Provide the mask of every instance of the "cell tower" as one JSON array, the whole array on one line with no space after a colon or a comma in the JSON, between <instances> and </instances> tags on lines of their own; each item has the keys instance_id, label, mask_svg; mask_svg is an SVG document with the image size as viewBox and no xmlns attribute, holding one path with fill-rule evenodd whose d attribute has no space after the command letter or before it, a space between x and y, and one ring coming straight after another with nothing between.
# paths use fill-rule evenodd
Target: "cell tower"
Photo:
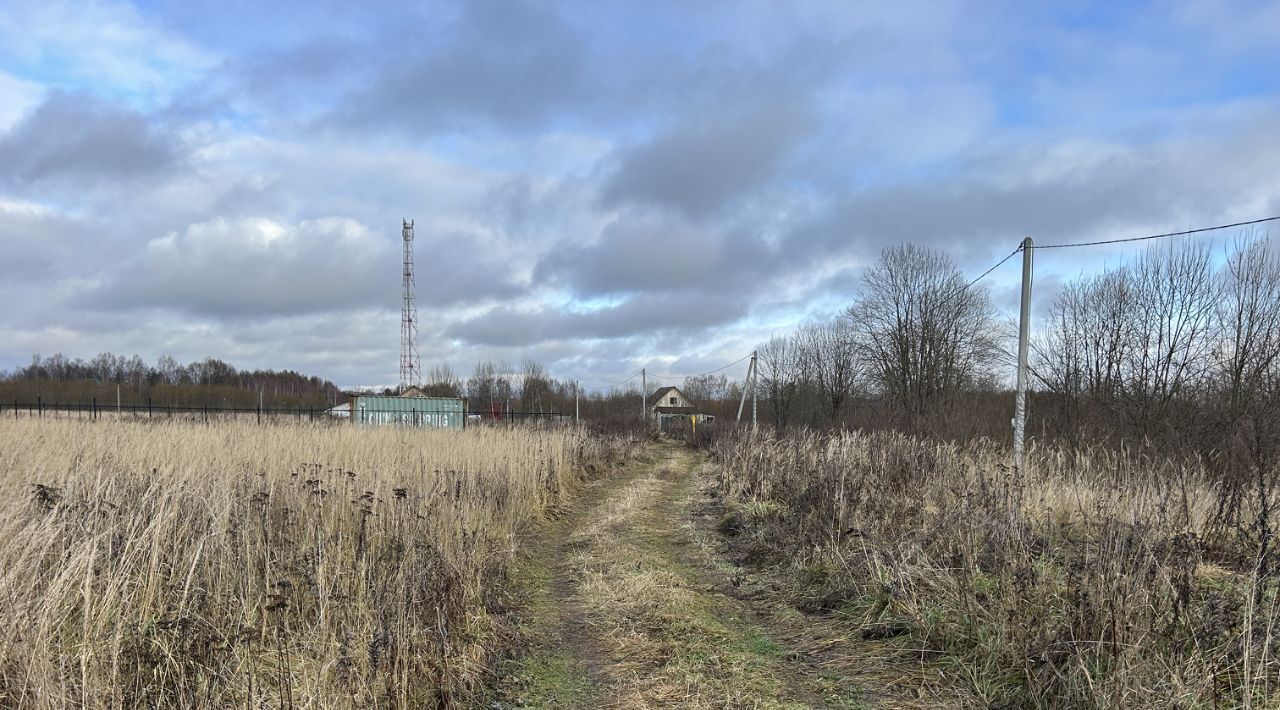
<instances>
[{"instance_id":1,"label":"cell tower","mask_svg":"<svg viewBox=\"0 0 1280 710\"><path fill-rule=\"evenodd\" d=\"M414 221L402 219L402 233L404 253L403 260L403 289L401 331L400 387L402 392L408 388L420 385L421 363L416 341L417 331L417 321L414 292L415 286L413 255Z\"/></svg>"}]
</instances>

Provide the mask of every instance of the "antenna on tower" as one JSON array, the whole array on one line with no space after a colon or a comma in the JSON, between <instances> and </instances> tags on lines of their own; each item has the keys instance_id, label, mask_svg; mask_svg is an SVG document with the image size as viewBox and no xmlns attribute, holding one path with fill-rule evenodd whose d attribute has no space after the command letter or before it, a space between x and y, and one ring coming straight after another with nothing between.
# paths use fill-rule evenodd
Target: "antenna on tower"
<instances>
[{"instance_id":1,"label":"antenna on tower","mask_svg":"<svg viewBox=\"0 0 1280 710\"><path fill-rule=\"evenodd\" d=\"M417 329L417 321L414 292L415 286L413 255L414 221L402 219L402 233L404 253L403 260L403 289L401 331L400 387L402 392L409 388L419 386L421 372L421 363L416 341Z\"/></svg>"}]
</instances>

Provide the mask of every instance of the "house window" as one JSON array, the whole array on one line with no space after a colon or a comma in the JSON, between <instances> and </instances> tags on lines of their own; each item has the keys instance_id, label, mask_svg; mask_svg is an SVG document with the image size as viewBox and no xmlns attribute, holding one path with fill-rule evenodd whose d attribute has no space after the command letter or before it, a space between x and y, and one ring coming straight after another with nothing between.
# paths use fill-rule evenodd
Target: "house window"
<instances>
[{"instance_id":1,"label":"house window","mask_svg":"<svg viewBox=\"0 0 1280 710\"><path fill-rule=\"evenodd\" d=\"M677 403L677 398L673 396L669 398L669 402L671 406L675 406Z\"/></svg>"}]
</instances>

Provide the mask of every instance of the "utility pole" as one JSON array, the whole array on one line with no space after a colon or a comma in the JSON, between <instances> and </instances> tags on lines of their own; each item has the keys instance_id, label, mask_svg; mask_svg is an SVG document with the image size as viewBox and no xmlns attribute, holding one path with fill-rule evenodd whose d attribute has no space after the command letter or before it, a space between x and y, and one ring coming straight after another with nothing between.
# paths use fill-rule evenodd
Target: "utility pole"
<instances>
[{"instance_id":1,"label":"utility pole","mask_svg":"<svg viewBox=\"0 0 1280 710\"><path fill-rule=\"evenodd\" d=\"M757 426L757 388L758 373L757 362L757 351L753 351L750 364L751 374L752 421L752 425L753 431Z\"/></svg>"},{"instance_id":2,"label":"utility pole","mask_svg":"<svg viewBox=\"0 0 1280 710\"><path fill-rule=\"evenodd\" d=\"M744 380L737 417L737 422L741 424L742 416L750 384L754 374L756 361L754 352L753 352L747 375ZM753 396L753 418L754 416L754 398Z\"/></svg>"},{"instance_id":3,"label":"utility pole","mask_svg":"<svg viewBox=\"0 0 1280 710\"><path fill-rule=\"evenodd\" d=\"M1033 254L1034 248L1032 239L1028 237L1023 240L1021 248L1023 253L1023 268L1019 324L1018 359L1016 382L1015 409L1013 424L1013 453L1015 470L1021 470L1023 461L1026 414L1026 397L1029 380L1028 355L1030 320L1030 308L1033 271Z\"/></svg>"},{"instance_id":4,"label":"utility pole","mask_svg":"<svg viewBox=\"0 0 1280 710\"><path fill-rule=\"evenodd\" d=\"M642 417L646 423L648 419L647 400L646 370L642 368L642 392L641 390L642 398Z\"/></svg>"},{"instance_id":5,"label":"utility pole","mask_svg":"<svg viewBox=\"0 0 1280 710\"><path fill-rule=\"evenodd\" d=\"M120 386L118 383L117 388L117 413L120 414L121 412L121 393Z\"/></svg>"}]
</instances>

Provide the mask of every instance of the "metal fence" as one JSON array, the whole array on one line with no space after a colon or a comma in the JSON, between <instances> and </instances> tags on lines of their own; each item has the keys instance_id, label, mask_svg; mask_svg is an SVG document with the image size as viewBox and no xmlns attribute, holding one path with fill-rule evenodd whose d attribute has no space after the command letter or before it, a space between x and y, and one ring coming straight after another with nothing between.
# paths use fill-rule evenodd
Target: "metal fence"
<instances>
[{"instance_id":1,"label":"metal fence","mask_svg":"<svg viewBox=\"0 0 1280 710\"><path fill-rule=\"evenodd\" d=\"M348 425L352 424L349 411L333 411L329 409L312 407L247 407L196 405L154 402L122 404L99 402L96 398L83 402L48 402L38 397L34 402L13 401L0 403L0 418L44 418L98 420L103 418L152 420L165 419L206 422L229 419L247 420L262 423L286 421L312 421ZM573 420L573 416L555 412L513 412L465 411L464 416L465 425L518 424L536 422L565 422ZM386 414L398 418L405 413L399 410L365 409L364 415ZM412 420L421 425L430 424L425 417Z\"/></svg>"}]
</instances>

